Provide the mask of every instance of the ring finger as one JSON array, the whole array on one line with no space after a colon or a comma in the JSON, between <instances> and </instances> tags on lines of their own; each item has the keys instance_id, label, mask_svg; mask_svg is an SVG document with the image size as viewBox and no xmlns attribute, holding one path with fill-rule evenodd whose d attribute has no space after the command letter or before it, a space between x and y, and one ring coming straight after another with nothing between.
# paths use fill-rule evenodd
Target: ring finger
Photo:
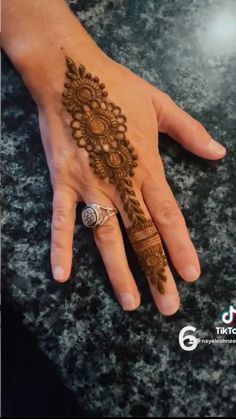
<instances>
[{"instance_id":1,"label":"ring finger","mask_svg":"<svg viewBox=\"0 0 236 419\"><path fill-rule=\"evenodd\" d=\"M130 311L138 308L140 304L140 295L132 274L129 268L125 252L123 240L118 221L117 216L113 216L102 225L94 228L94 236L96 244L100 252L112 285L118 300L124 310ZM82 194L85 204L94 203L109 207L115 207L114 203L103 193L97 189L88 191Z\"/></svg>"}]
</instances>

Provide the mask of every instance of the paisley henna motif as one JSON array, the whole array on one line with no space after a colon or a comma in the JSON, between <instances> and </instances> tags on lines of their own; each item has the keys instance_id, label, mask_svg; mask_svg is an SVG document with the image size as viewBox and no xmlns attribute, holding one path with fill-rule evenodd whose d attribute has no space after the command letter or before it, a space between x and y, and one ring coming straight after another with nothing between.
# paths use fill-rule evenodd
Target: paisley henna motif
<instances>
[{"instance_id":1,"label":"paisley henna motif","mask_svg":"<svg viewBox=\"0 0 236 419\"><path fill-rule=\"evenodd\" d=\"M164 293L164 283L166 279L164 272L167 265L159 234L151 219L147 220L134 191L132 182L130 178L134 175L134 170L137 165L138 158L126 137L126 118L122 113L120 108L106 99L107 95L104 84L100 82L98 77L92 77L91 73L86 73L84 65L80 65L78 69L71 58L66 57L66 63L67 67L65 87L63 94L63 103L67 110L72 116L71 126L72 130L72 135L76 141L78 146L84 148L88 151L90 165L96 175L102 179L108 179L110 183L114 184L119 192L124 209L131 222L131 227L127 229L128 235L142 267L150 281L158 288L159 292Z\"/></svg>"}]
</instances>

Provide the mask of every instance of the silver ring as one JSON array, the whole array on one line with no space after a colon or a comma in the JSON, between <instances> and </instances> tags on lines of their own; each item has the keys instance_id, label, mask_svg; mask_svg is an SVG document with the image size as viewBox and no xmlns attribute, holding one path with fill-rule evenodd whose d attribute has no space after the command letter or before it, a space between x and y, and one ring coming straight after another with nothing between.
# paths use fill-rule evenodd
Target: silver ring
<instances>
[{"instance_id":1,"label":"silver ring","mask_svg":"<svg viewBox=\"0 0 236 419\"><path fill-rule=\"evenodd\" d=\"M82 221L85 226L89 228L94 228L102 225L109 219L114 215L117 213L117 209L93 203L90 203L83 208L82 213Z\"/></svg>"}]
</instances>

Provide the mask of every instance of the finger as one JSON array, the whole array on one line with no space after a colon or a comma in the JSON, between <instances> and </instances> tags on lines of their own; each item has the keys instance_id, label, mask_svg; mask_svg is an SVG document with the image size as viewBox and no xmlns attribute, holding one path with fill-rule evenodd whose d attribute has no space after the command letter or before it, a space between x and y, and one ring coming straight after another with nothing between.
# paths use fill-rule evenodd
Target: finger
<instances>
[{"instance_id":1,"label":"finger","mask_svg":"<svg viewBox=\"0 0 236 419\"><path fill-rule=\"evenodd\" d=\"M180 275L183 279L189 282L195 281L200 275L200 266L197 254L189 235L183 215L161 170L159 170L157 177L148 177L145 181L142 188L144 199L155 223L166 245L173 264ZM152 171L155 173L158 171Z\"/></svg>"},{"instance_id":2,"label":"finger","mask_svg":"<svg viewBox=\"0 0 236 419\"><path fill-rule=\"evenodd\" d=\"M184 148L201 157L212 160L216 160L225 156L227 150L220 143L212 139L212 138L203 126L203 125L188 114L175 104L173 100L167 95L161 92L157 88L154 91L154 104L157 116L159 129L160 132L166 133L182 145Z\"/></svg>"},{"instance_id":3,"label":"finger","mask_svg":"<svg viewBox=\"0 0 236 419\"><path fill-rule=\"evenodd\" d=\"M179 310L180 304L180 299L176 284L170 269L167 265L165 273L167 280L165 283L165 294L161 294L158 290L156 286L153 284L151 279L147 277L152 296L157 307L161 314L165 316L170 316L175 314Z\"/></svg>"},{"instance_id":4,"label":"finger","mask_svg":"<svg viewBox=\"0 0 236 419\"><path fill-rule=\"evenodd\" d=\"M137 309L140 304L140 295L132 274L129 268L125 252L123 240L118 221L116 216L113 216L102 225L94 229L94 236L96 244L100 252L113 288L119 302L124 310L129 311ZM110 199L105 195L102 192L95 190L83 193L83 198L86 203L97 203L103 206L114 207L114 205Z\"/></svg>"},{"instance_id":5,"label":"finger","mask_svg":"<svg viewBox=\"0 0 236 419\"><path fill-rule=\"evenodd\" d=\"M70 276L72 261L72 250L74 227L75 223L77 199L73 194L55 188L53 198L53 212L51 230L51 265L54 279L60 282L66 281Z\"/></svg>"},{"instance_id":6,"label":"finger","mask_svg":"<svg viewBox=\"0 0 236 419\"><path fill-rule=\"evenodd\" d=\"M168 266L164 266L163 261L163 250L157 228L153 223L149 212L143 200L141 192L135 189L136 197L144 214L145 220L138 221L134 219L133 224L130 222L131 214L128 218L127 212L123 210L123 205L118 198L117 203L118 206L131 243L149 283L151 292L157 307L162 314L167 315L172 315L179 309L180 301L179 296L173 276ZM136 209L132 209L134 215ZM165 257L164 260L166 264Z\"/></svg>"}]
</instances>

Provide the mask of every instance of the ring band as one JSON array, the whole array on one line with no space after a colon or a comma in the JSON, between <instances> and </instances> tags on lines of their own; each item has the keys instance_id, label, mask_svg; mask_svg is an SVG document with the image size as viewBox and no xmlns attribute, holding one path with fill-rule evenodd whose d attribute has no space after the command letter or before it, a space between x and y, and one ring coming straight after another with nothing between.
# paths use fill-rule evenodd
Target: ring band
<instances>
[{"instance_id":1,"label":"ring band","mask_svg":"<svg viewBox=\"0 0 236 419\"><path fill-rule=\"evenodd\" d=\"M94 228L102 225L109 219L114 215L117 213L117 209L105 206L100 205L95 203L90 203L83 208L82 213L82 221L85 226L89 228Z\"/></svg>"}]
</instances>

